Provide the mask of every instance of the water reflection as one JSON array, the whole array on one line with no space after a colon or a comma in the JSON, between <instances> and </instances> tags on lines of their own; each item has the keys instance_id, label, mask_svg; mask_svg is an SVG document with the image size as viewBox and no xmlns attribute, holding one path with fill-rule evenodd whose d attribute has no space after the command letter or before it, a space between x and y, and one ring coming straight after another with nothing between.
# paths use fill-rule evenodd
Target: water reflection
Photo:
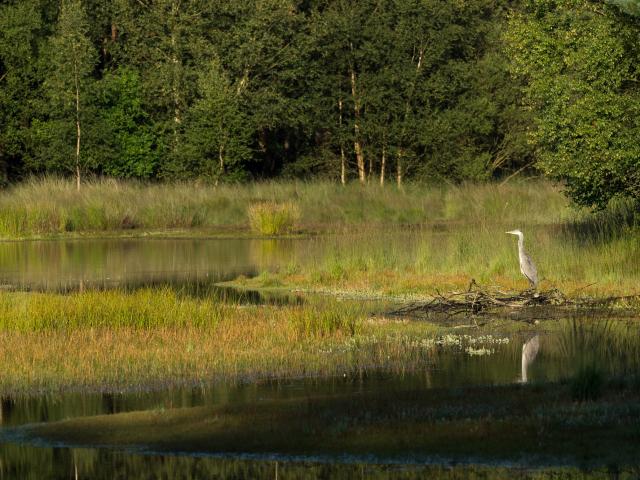
<instances>
[{"instance_id":1,"label":"water reflection","mask_svg":"<svg viewBox=\"0 0 640 480\"><path fill-rule=\"evenodd\" d=\"M241 275L252 276L262 271L297 262L305 257L305 252L312 254L317 246L314 241L238 239L92 239L87 240L34 241L24 242L0 242L0 282L7 288L59 291L92 288L124 288L131 285L186 282L202 284L231 279Z\"/></svg>"},{"instance_id":2,"label":"water reflection","mask_svg":"<svg viewBox=\"0 0 640 480\"><path fill-rule=\"evenodd\" d=\"M539 335L535 335L524 343L522 348L521 367L521 376L520 381L523 383L527 383L528 380L527 375L527 371L529 367L535 359L538 354L539 346Z\"/></svg>"},{"instance_id":3,"label":"water reflection","mask_svg":"<svg viewBox=\"0 0 640 480\"><path fill-rule=\"evenodd\" d=\"M105 449L75 449L56 448L50 449L17 447L12 445L0 445L0 480L11 479L33 480L64 479L110 480L117 479L141 480L156 479L188 480L203 479L224 479L245 480L264 479L283 480L324 479L345 480L362 479L391 480L415 480L419 479L450 480L465 478L482 478L486 480L512 478L541 480L546 478L581 479L590 478L585 471L575 468L563 468L529 469L470 465L448 466L389 463L365 463L344 458L339 461L329 460L321 461L311 458L289 461L285 459L267 458L258 459L248 456L239 458L219 457L195 457L175 455L147 455L122 452ZM597 473L597 478L608 478L606 471ZM628 469L628 478L635 478L633 469Z\"/></svg>"},{"instance_id":4,"label":"water reflection","mask_svg":"<svg viewBox=\"0 0 640 480\"><path fill-rule=\"evenodd\" d=\"M553 329L542 334L534 330L523 337L515 335L510 342L495 342L489 345L492 354L473 356L453 341L450 348L436 348L431 364L425 366L425 372L400 376L370 373L357 378L313 379L256 383L245 385L212 385L155 392L109 393L84 393L16 398L3 397L0 401L0 414L4 427L83 416L143 410L165 410L185 407L257 404L267 402L349 395L385 396L396 399L408 395L423 398L425 390L437 388L457 388L468 385L494 385L512 383L519 369L519 381L530 382L532 365L535 360L535 381L552 381L572 376L580 358L587 356L609 375L619 375L637 368L640 348L638 327L631 322L585 318L560 320ZM5 437L0 446L0 478L73 478L77 465L79 478L241 478L262 478L274 474L274 462L247 457L225 458L193 458L168 455L161 457L92 449L77 449L38 447L12 443ZM352 478L355 466L313 462L291 463L286 461L279 466L279 478ZM403 478L384 467L361 465L369 473L380 478ZM417 466L415 471L406 471L405 479L426 472ZM544 354L539 355L542 343Z\"/></svg>"}]
</instances>

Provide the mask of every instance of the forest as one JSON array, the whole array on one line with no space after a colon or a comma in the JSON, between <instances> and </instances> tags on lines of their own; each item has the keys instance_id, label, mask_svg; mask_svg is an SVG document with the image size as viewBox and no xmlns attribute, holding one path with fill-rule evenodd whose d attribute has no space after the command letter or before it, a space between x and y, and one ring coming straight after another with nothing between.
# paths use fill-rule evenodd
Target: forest
<instances>
[{"instance_id":1,"label":"forest","mask_svg":"<svg viewBox=\"0 0 640 480\"><path fill-rule=\"evenodd\" d=\"M561 181L576 204L602 208L614 197L640 198L640 7L638 0L597 1L587 0L264 0L4 0L0 6L0 178L4 185L42 174L69 176L79 183L94 176L155 181L196 180L212 184L263 179L320 179L338 182L389 183L507 179L517 174L537 173Z\"/></svg>"}]
</instances>

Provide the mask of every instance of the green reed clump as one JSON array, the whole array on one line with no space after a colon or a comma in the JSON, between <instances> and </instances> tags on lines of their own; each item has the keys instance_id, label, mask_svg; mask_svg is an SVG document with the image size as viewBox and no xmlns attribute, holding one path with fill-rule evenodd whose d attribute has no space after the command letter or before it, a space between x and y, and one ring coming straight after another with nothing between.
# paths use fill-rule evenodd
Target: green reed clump
<instances>
[{"instance_id":1,"label":"green reed clump","mask_svg":"<svg viewBox=\"0 0 640 480\"><path fill-rule=\"evenodd\" d=\"M572 399L578 401L591 401L599 399L603 393L604 379L603 372L594 364L587 364L582 366L571 380L570 384Z\"/></svg>"},{"instance_id":2,"label":"green reed clump","mask_svg":"<svg viewBox=\"0 0 640 480\"><path fill-rule=\"evenodd\" d=\"M0 296L0 330L11 331L69 330L87 328L138 328L142 329L176 327L215 327L224 315L225 306L207 301L179 297L168 288L159 290L146 289L128 293L116 291L91 291L66 295L56 294L24 293L5 293Z\"/></svg>"},{"instance_id":3,"label":"green reed clump","mask_svg":"<svg viewBox=\"0 0 640 480\"><path fill-rule=\"evenodd\" d=\"M316 304L313 308L303 307L298 308L291 313L289 321L297 333L300 338L330 337L338 334L344 336L353 336L362 331L362 319L364 315L362 310L353 306L330 304Z\"/></svg>"},{"instance_id":4,"label":"green reed clump","mask_svg":"<svg viewBox=\"0 0 640 480\"><path fill-rule=\"evenodd\" d=\"M249 206L247 213L252 231L265 235L278 235L292 232L296 223L300 217L300 210L297 204L290 202L279 203L277 202L262 202Z\"/></svg>"}]
</instances>

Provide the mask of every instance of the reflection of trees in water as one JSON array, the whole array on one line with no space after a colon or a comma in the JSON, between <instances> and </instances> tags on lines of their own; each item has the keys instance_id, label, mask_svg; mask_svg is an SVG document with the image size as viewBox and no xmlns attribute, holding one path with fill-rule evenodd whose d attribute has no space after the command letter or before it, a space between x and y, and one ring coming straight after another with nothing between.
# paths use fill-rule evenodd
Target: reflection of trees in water
<instances>
[{"instance_id":1,"label":"reflection of trees in water","mask_svg":"<svg viewBox=\"0 0 640 480\"><path fill-rule=\"evenodd\" d=\"M525 384L528 380L527 375L527 371L529 367L535 359L538 354L539 348L539 335L535 335L524 343L522 348L521 365L521 377L520 381Z\"/></svg>"},{"instance_id":2,"label":"reflection of trees in water","mask_svg":"<svg viewBox=\"0 0 640 480\"><path fill-rule=\"evenodd\" d=\"M11 444L0 445L0 456L3 460L1 473L3 478L40 479L45 478L75 478L77 468L77 478L100 480L123 478L134 480L156 478L180 480L188 480L205 478L262 479L302 479L329 478L339 480L361 479L392 480L414 480L426 478L438 480L448 480L478 476L488 480L505 478L511 474L519 477L522 473L517 470L511 471L503 467L475 466L401 465L318 462L304 461L291 462L271 459L267 460L194 457L174 455L165 456L130 454L104 449L82 449L21 447ZM562 476L567 479L583 478L583 471L564 468Z\"/></svg>"}]
</instances>

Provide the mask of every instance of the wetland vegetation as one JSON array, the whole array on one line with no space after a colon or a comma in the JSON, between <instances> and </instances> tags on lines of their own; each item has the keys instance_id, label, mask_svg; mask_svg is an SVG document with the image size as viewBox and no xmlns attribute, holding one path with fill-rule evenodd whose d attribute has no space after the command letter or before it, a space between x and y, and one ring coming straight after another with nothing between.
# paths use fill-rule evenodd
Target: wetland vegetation
<instances>
[{"instance_id":1,"label":"wetland vegetation","mask_svg":"<svg viewBox=\"0 0 640 480\"><path fill-rule=\"evenodd\" d=\"M639 0L578 1L432 0L250 0L243 2L96 0L8 0L0 3L0 434L0 478L268 478L505 478L637 478L640 438L640 229ZM521 294L527 283L519 272L513 229L521 229L540 276L540 291ZM409 307L465 292L472 309L408 317ZM517 300L495 309L477 307L479 291Z\"/></svg>"},{"instance_id":2,"label":"wetland vegetation","mask_svg":"<svg viewBox=\"0 0 640 480\"><path fill-rule=\"evenodd\" d=\"M458 187L437 185L428 186L407 184L401 191L393 187L342 185L328 182L267 182L242 185L226 184L215 186L191 182L168 184L148 184L132 181L98 180L87 183L81 191L77 191L72 181L50 177L21 183L0 192L0 235L6 239L82 234L96 236L112 234L130 235L154 233L159 234L239 234L248 232L251 219L259 222L258 207L270 204L274 207L286 205L294 232L305 233L359 231L377 227L434 225L438 223L482 225L496 221L521 225L556 223L581 217L568 203L558 187L544 180L507 184L469 184Z\"/></svg>"},{"instance_id":3,"label":"wetland vegetation","mask_svg":"<svg viewBox=\"0 0 640 480\"><path fill-rule=\"evenodd\" d=\"M594 217L562 205L562 197L549 183L522 183L503 186L487 185L394 192L382 201L398 202L397 212L421 198L419 222L409 226L392 219L386 227L365 222L369 213L348 213L362 197L373 199L375 190L299 185L308 192L343 192L344 219L320 228L326 234L277 238L210 238L102 239L8 242L0 245L5 290L0 297L0 348L3 433L12 444L2 450L14 469L22 452L50 448L76 453L65 461L89 472L105 459L79 447L106 445L131 452L142 448L150 457L127 454L126 467L131 473L159 453L254 455L238 467L221 460L202 460L195 468L270 471L269 455L275 454L285 473L293 460L311 463L308 472L337 455L347 455L356 464L407 464L454 461L527 466L540 475L579 475L561 464L579 466L597 476L603 465L632 476L637 453L640 351L637 292L638 269L635 215L631 204L619 204ZM564 310L561 315L535 310L527 322L511 315L443 317L415 320L385 314L405 302L468 286L470 279L514 291L527 285L517 270L515 243L504 233L516 223L525 230L528 249L540 267L543 288L558 287L571 297L617 295L629 297L596 311ZM163 400L178 391L216 392L253 386L261 393L206 404L199 393L179 402ZM55 404L67 395L99 395L101 407L88 409L85 399L62 415L50 416ZM534 201L538 194L549 210L539 217L522 214L508 205ZM322 215L317 198L307 204L300 200L299 232L314 230L304 224L305 215ZM106 408L138 395L150 395L158 400L126 409ZM523 346L535 336L537 357L525 364ZM44 407L27 414L20 405L32 398L43 398ZM285 194L295 184L251 186ZM392 477L388 467L369 467L372 475ZM434 467L415 466L402 471L408 477ZM335 476L350 471L349 465L335 466ZM283 394L282 385L295 385L296 394ZM503 467L492 466L485 473L489 478ZM247 226L246 202L239 210ZM438 471L445 479L452 471Z\"/></svg>"}]
</instances>

